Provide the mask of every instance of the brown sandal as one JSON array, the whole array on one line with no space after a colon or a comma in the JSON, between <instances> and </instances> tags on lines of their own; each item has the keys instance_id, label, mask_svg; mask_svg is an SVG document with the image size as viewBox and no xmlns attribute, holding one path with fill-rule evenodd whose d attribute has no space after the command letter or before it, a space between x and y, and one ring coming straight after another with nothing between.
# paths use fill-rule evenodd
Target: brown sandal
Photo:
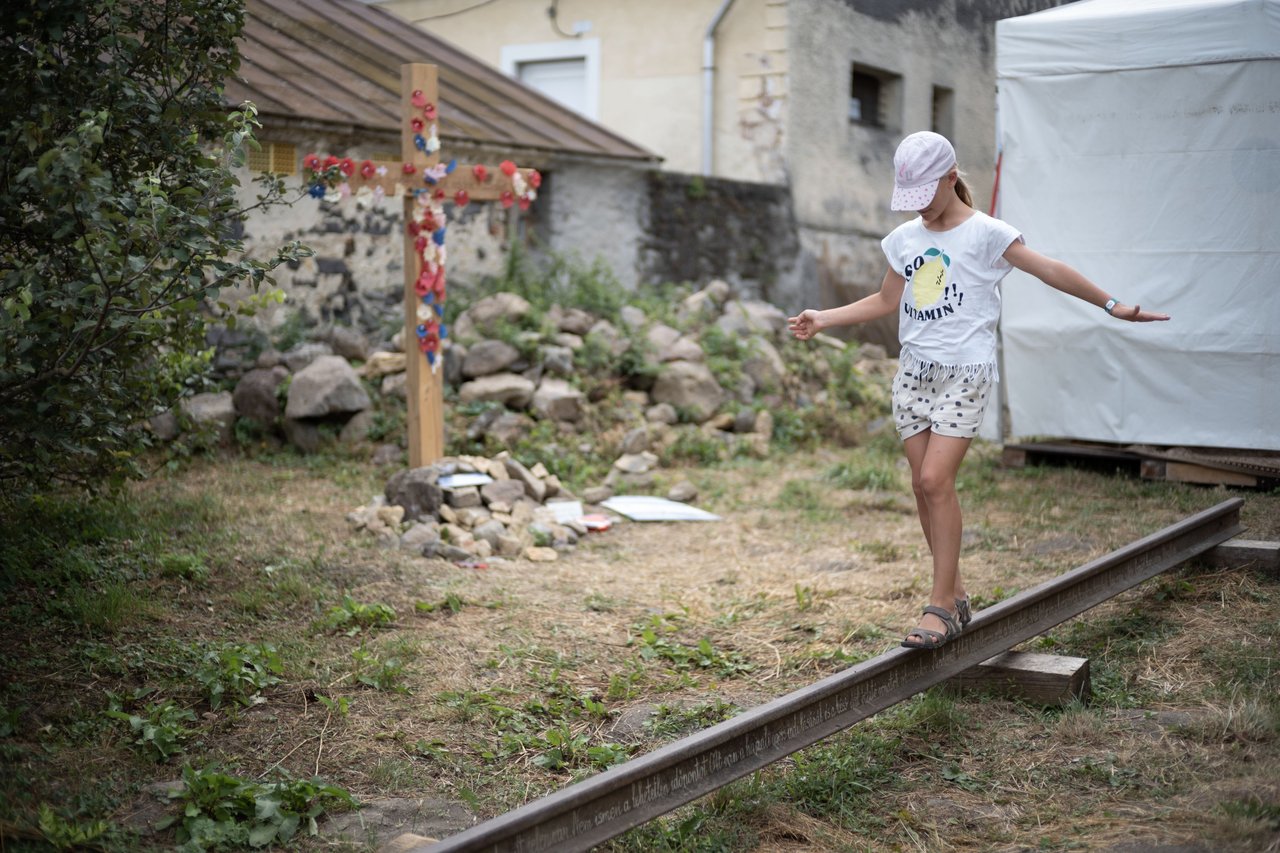
<instances>
[{"instance_id":1,"label":"brown sandal","mask_svg":"<svg viewBox=\"0 0 1280 853\"><path fill-rule=\"evenodd\" d=\"M955 598L956 614L956 619L958 620L961 630L965 630L972 618L972 614L969 596L967 595L963 598Z\"/></svg>"},{"instance_id":2,"label":"brown sandal","mask_svg":"<svg viewBox=\"0 0 1280 853\"><path fill-rule=\"evenodd\" d=\"M948 632L944 633L921 627L914 628L901 643L902 647L922 649L935 649L939 648L959 634L961 630L953 614L943 608L931 605L924 608L923 613L933 615L939 618L947 628ZM914 636L918 636L924 639L918 641L910 640Z\"/></svg>"}]
</instances>

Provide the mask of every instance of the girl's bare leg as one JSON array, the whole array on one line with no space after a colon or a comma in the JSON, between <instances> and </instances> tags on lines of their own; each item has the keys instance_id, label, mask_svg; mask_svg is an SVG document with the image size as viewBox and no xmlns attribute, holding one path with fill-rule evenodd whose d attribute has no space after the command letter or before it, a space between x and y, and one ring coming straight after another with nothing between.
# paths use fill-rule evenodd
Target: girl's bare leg
<instances>
[{"instance_id":1,"label":"girl's bare leg","mask_svg":"<svg viewBox=\"0 0 1280 853\"><path fill-rule=\"evenodd\" d=\"M928 430L904 440L904 447L912 472L912 486L924 535L932 553L933 567L933 583L929 603L954 613L956 599L965 597L965 589L959 573L959 560L962 530L962 516L955 483L959 468L972 439L938 435ZM919 623L923 627L946 633L946 626L935 616L926 614Z\"/></svg>"}]
</instances>

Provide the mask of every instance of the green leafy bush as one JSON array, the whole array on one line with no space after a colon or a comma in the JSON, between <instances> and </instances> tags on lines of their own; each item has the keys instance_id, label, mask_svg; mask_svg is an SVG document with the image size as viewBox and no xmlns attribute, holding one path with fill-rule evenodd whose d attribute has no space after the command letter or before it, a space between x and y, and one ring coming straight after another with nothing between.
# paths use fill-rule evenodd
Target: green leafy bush
<instances>
[{"instance_id":1,"label":"green leafy bush","mask_svg":"<svg viewBox=\"0 0 1280 853\"><path fill-rule=\"evenodd\" d=\"M0 100L0 146L7 154L0 175L0 482L42 483L68 481L92 485L138 472L137 456L147 443L147 433L133 425L171 406L209 361L204 349L205 309L223 289L235 285L261 286L274 266L305 252L295 244L268 260L226 260L241 248L234 229L242 218L232 169L254 141L255 111L250 104L231 111L224 106L222 84L238 67L237 39L243 24L243 0L158 0L140 3L89 3L73 0L22 0L7 7L0 57L6 96ZM259 198L266 205L282 198L283 182L267 178Z\"/></svg>"},{"instance_id":2,"label":"green leafy bush","mask_svg":"<svg viewBox=\"0 0 1280 853\"><path fill-rule=\"evenodd\" d=\"M317 780L286 779L278 782L261 783L230 775L211 765L198 770L186 765L183 769L183 787L170 797L183 803L181 812L161 822L160 828L175 827L180 849L193 851L242 849L246 846L260 848L290 841L300 830L311 836L318 835L316 818L335 807L353 808L356 804L347 790Z\"/></svg>"},{"instance_id":3,"label":"green leafy bush","mask_svg":"<svg viewBox=\"0 0 1280 853\"><path fill-rule=\"evenodd\" d=\"M113 695L111 708L106 713L107 717L127 723L134 737L133 744L143 754L157 761L164 761L183 750L182 744L192 732L185 724L196 720L195 714L189 709L179 707L170 702L152 703L135 713L128 713L122 709L123 701Z\"/></svg>"},{"instance_id":4,"label":"green leafy bush","mask_svg":"<svg viewBox=\"0 0 1280 853\"><path fill-rule=\"evenodd\" d=\"M266 644L230 645L221 649L207 652L194 677L204 688L211 707L216 710L226 698L248 705L261 701L261 691L280 682L283 665L275 648Z\"/></svg>"},{"instance_id":5,"label":"green leafy bush","mask_svg":"<svg viewBox=\"0 0 1280 853\"><path fill-rule=\"evenodd\" d=\"M392 607L383 603L367 604L355 601L350 595L343 597L341 604L330 608L322 624L326 630L342 630L349 636L353 636L361 631L386 626L395 621L396 613Z\"/></svg>"}]
</instances>

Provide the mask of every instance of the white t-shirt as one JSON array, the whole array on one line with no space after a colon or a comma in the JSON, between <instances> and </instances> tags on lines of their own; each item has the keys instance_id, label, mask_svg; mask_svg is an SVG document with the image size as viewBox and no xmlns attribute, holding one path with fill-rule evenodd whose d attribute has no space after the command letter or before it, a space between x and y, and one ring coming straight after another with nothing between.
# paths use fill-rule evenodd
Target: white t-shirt
<instances>
[{"instance_id":1,"label":"white t-shirt","mask_svg":"<svg viewBox=\"0 0 1280 853\"><path fill-rule=\"evenodd\" d=\"M899 337L902 345L901 364L929 376L942 367L980 378L996 378L996 328L1000 313L999 283L1013 267L1001 257L1014 241L1023 239L1018 229L976 210L965 222L945 232L926 230L920 217L901 225L882 240L882 247L890 266L906 279L899 319Z\"/></svg>"}]
</instances>

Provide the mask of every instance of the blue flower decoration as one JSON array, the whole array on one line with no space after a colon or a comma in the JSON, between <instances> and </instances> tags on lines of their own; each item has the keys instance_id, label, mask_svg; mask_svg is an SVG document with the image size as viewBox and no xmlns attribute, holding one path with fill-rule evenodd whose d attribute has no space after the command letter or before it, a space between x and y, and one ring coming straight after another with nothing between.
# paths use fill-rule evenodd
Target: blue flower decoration
<instances>
[{"instance_id":1,"label":"blue flower decoration","mask_svg":"<svg viewBox=\"0 0 1280 853\"><path fill-rule=\"evenodd\" d=\"M438 246L443 246L445 242L445 230L443 227L432 233L433 242Z\"/></svg>"},{"instance_id":2,"label":"blue flower decoration","mask_svg":"<svg viewBox=\"0 0 1280 853\"><path fill-rule=\"evenodd\" d=\"M325 188L321 183L316 183L309 188L308 193L312 198L323 198L326 192Z\"/></svg>"},{"instance_id":3,"label":"blue flower decoration","mask_svg":"<svg viewBox=\"0 0 1280 853\"><path fill-rule=\"evenodd\" d=\"M427 329L425 324L419 324L416 328L416 335L420 338L425 337L427 333Z\"/></svg>"},{"instance_id":4,"label":"blue flower decoration","mask_svg":"<svg viewBox=\"0 0 1280 853\"><path fill-rule=\"evenodd\" d=\"M414 139L414 143L416 148L421 151L425 151L427 146L426 140L422 134L415 134Z\"/></svg>"}]
</instances>

